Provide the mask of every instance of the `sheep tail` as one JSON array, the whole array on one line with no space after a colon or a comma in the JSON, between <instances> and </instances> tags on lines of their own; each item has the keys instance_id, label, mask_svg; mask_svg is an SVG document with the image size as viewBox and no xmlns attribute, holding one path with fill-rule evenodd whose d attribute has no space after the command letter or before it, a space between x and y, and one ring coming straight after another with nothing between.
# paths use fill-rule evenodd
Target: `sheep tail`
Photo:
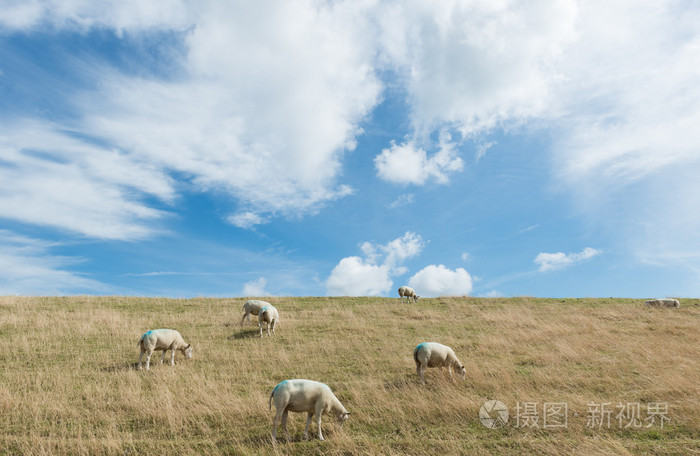
<instances>
[{"instance_id":1,"label":"sheep tail","mask_svg":"<svg viewBox=\"0 0 700 456\"><path fill-rule=\"evenodd\" d=\"M418 348L417 346L414 350L413 356L416 363L420 362L418 360L417 353L418 355Z\"/></svg>"},{"instance_id":2,"label":"sheep tail","mask_svg":"<svg viewBox=\"0 0 700 456\"><path fill-rule=\"evenodd\" d=\"M277 385L272 391L270 396L269 399L269 408L271 411L272 400L275 392L277 388Z\"/></svg>"}]
</instances>

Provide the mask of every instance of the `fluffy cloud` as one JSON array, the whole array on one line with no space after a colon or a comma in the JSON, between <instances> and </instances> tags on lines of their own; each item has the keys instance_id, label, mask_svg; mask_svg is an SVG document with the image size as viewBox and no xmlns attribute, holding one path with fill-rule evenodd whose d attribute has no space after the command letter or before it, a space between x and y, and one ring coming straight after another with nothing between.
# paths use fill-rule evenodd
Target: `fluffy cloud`
<instances>
[{"instance_id":1,"label":"fluffy cloud","mask_svg":"<svg viewBox=\"0 0 700 456\"><path fill-rule=\"evenodd\" d=\"M271 294L264 289L267 285L267 280L263 277L258 278L258 279L251 281L245 283L243 289L242 296L253 297L271 296Z\"/></svg>"},{"instance_id":2,"label":"fluffy cloud","mask_svg":"<svg viewBox=\"0 0 700 456\"><path fill-rule=\"evenodd\" d=\"M53 244L17 234L6 230L0 230L0 295L63 295L75 293L76 290L90 290L94 292L105 292L108 288L99 282L69 271L69 267L82 261L78 258L71 258L52 255L50 251Z\"/></svg>"},{"instance_id":3,"label":"fluffy cloud","mask_svg":"<svg viewBox=\"0 0 700 456\"><path fill-rule=\"evenodd\" d=\"M387 18L380 32L383 56L404 77L411 104L411 112L415 133L423 137L444 125L451 125L466 136L487 130L499 124L516 122L542 112L549 89L559 76L551 67L562 51L576 36L575 25L577 6L574 0L522 2L464 2L448 0L428 4L416 1L382 3L379 7L381 16Z\"/></svg>"},{"instance_id":4,"label":"fluffy cloud","mask_svg":"<svg viewBox=\"0 0 700 456\"><path fill-rule=\"evenodd\" d=\"M578 253L572 253L566 254L561 252L555 253L539 253L533 262L539 265L539 270L543 272L554 270L562 269L591 258L600 254L602 251L588 247Z\"/></svg>"},{"instance_id":5,"label":"fluffy cloud","mask_svg":"<svg viewBox=\"0 0 700 456\"><path fill-rule=\"evenodd\" d=\"M392 142L389 149L385 149L374 160L378 176L382 179L393 183L422 185L431 178L443 184L448 182L447 173L461 170L463 166L463 160L456 155L455 145L451 143L448 135L441 140L439 151L429 157L424 150L409 142L399 145Z\"/></svg>"},{"instance_id":6,"label":"fluffy cloud","mask_svg":"<svg viewBox=\"0 0 700 456\"><path fill-rule=\"evenodd\" d=\"M386 265L376 265L368 263L360 257L354 256L350 256L342 259L334 268L326 283L327 290L327 294L331 296L376 296L388 292L391 288L393 283L390 277L390 268Z\"/></svg>"},{"instance_id":7,"label":"fluffy cloud","mask_svg":"<svg viewBox=\"0 0 700 456\"><path fill-rule=\"evenodd\" d=\"M337 182L343 153L354 149L360 123L378 102L382 85L375 73L372 37L366 31L370 20L363 4L274 1L242 4L212 1L190 8L179 2L126 3L101 9L84 2L33 2L9 6L0 27L13 31L60 30L67 33L81 33L94 28L128 32L130 43L158 43L160 55L175 72L167 74L123 73L100 59L73 60L72 70L89 83L65 91L65 99L52 101L69 105L75 117L58 126L39 119L14 122L31 125L44 133L36 137L12 133L18 126L2 122L3 151L8 149L17 163L0 162L5 179L0 189L4 202L0 215L24 222L58 227L98 238L136 239L154 233L153 222L165 214L144 202L153 196L170 204L180 191L214 192L232 197L247 210L227 218L234 225L249 228L274 216L295 216L315 212L327 202L352 194L352 188ZM108 156L116 168L100 160ZM94 159L81 151L95 150ZM38 152L28 159L26 152Z\"/></svg>"},{"instance_id":8,"label":"fluffy cloud","mask_svg":"<svg viewBox=\"0 0 700 456\"><path fill-rule=\"evenodd\" d=\"M406 269L400 264L405 260L419 254L424 246L421 236L407 231L405 235L386 244L374 244L367 241L360 246L365 258L354 256L343 258L334 268L326 283L327 294L333 296L375 296L389 292L393 284L391 277L405 273Z\"/></svg>"},{"instance_id":9,"label":"fluffy cloud","mask_svg":"<svg viewBox=\"0 0 700 456\"><path fill-rule=\"evenodd\" d=\"M408 284L421 296L429 297L444 296L465 296L472 292L472 278L468 272L462 268L451 270L442 265L428 265L409 279Z\"/></svg>"}]
</instances>

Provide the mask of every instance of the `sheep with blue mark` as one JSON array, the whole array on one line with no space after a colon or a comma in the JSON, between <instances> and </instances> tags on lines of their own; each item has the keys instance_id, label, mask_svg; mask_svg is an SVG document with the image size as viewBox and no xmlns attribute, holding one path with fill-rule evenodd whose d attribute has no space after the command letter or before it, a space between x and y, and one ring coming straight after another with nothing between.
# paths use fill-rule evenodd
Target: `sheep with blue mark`
<instances>
[{"instance_id":1,"label":"sheep with blue mark","mask_svg":"<svg viewBox=\"0 0 700 456\"><path fill-rule=\"evenodd\" d=\"M425 372L427 368L439 367L441 369L446 366L451 377L453 379L452 368L453 366L463 381L466 375L466 371L464 366L456 356L451 347L434 342L424 342L415 347L413 354L416 365L416 371L420 378L422 384L425 384Z\"/></svg>"},{"instance_id":2,"label":"sheep with blue mark","mask_svg":"<svg viewBox=\"0 0 700 456\"><path fill-rule=\"evenodd\" d=\"M258 319L258 323L260 330L260 337L263 338L263 324L264 322L266 327L268 338L270 335L270 329L274 335L275 331L275 328L279 321L279 314L276 308L272 305L268 305L261 308L259 312Z\"/></svg>"},{"instance_id":3,"label":"sheep with blue mark","mask_svg":"<svg viewBox=\"0 0 700 456\"><path fill-rule=\"evenodd\" d=\"M303 438L308 441L308 433L311 421L314 416L318 429L318 439L324 441L321 429L321 417L324 412L335 416L341 428L350 414L327 385L316 381L301 379L283 380L272 390L269 400L270 411L273 400L276 408L276 414L273 420L272 435L273 444L277 442L276 435L277 427L280 422L289 442L290 436L286 425L289 411L307 413L307 420Z\"/></svg>"},{"instance_id":4,"label":"sheep with blue mark","mask_svg":"<svg viewBox=\"0 0 700 456\"><path fill-rule=\"evenodd\" d=\"M243 306L244 314L241 321L241 327L246 319L246 317L250 323L250 314L258 316L260 309L266 306L270 305L270 303L264 301L258 300L248 300Z\"/></svg>"},{"instance_id":5,"label":"sheep with blue mark","mask_svg":"<svg viewBox=\"0 0 700 456\"><path fill-rule=\"evenodd\" d=\"M147 354L146 361L146 370L150 370L150 361L153 351L162 350L161 364L163 363L166 352L171 349L171 360L170 365L174 366L175 351L179 350L187 359L191 359L193 355L193 349L191 344L186 343L181 335L177 330L167 329L157 329L148 331L142 335L138 343L140 350L138 369L142 369L142 358L145 352Z\"/></svg>"}]
</instances>

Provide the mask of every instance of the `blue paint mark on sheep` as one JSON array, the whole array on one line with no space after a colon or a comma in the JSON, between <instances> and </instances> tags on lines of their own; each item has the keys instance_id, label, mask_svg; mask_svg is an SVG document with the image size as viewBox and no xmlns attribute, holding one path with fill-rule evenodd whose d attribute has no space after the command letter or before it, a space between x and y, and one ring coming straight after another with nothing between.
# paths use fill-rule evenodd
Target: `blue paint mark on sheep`
<instances>
[{"instance_id":1,"label":"blue paint mark on sheep","mask_svg":"<svg viewBox=\"0 0 700 456\"><path fill-rule=\"evenodd\" d=\"M274 395L275 391L282 385L286 383L287 383L288 380L284 380L276 385L272 392L272 395Z\"/></svg>"}]
</instances>

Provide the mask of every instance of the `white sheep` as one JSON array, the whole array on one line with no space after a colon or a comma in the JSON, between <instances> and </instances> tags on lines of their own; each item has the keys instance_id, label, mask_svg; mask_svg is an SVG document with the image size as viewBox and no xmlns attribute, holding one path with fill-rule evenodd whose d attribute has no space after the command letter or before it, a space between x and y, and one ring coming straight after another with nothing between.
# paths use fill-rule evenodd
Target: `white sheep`
<instances>
[{"instance_id":1,"label":"white sheep","mask_svg":"<svg viewBox=\"0 0 700 456\"><path fill-rule=\"evenodd\" d=\"M418 301L419 297L411 287L405 286L401 286L398 290L399 295L402 303L403 303L403 297L407 297L407 303L411 301L408 301L412 298L414 303Z\"/></svg>"},{"instance_id":2,"label":"white sheep","mask_svg":"<svg viewBox=\"0 0 700 456\"><path fill-rule=\"evenodd\" d=\"M262 324L265 323L266 328L268 337L270 334L270 329L272 329L272 333L275 334L275 328L279 321L279 314L276 308L272 305L268 305L261 308L259 312L258 319L258 325L260 329L260 337L263 338L263 329Z\"/></svg>"},{"instance_id":3,"label":"white sheep","mask_svg":"<svg viewBox=\"0 0 700 456\"><path fill-rule=\"evenodd\" d=\"M178 331L170 329L157 329L148 331L142 335L138 343L140 347L140 351L138 369L142 369L142 358L144 353L147 353L146 364L146 370L150 370L150 361L153 351L158 350L164 351L160 360L162 364L167 350L171 350L171 359L170 366L174 365L175 350L180 350L187 359L191 359L193 355L193 350L191 344L186 343Z\"/></svg>"},{"instance_id":4,"label":"white sheep","mask_svg":"<svg viewBox=\"0 0 700 456\"><path fill-rule=\"evenodd\" d=\"M465 379L466 371L464 366L456 356L452 348L435 342L424 342L415 347L413 354L416 365L416 371L420 378L422 384L425 384L425 374L426 368L440 367L439 368L447 367L452 379L452 367L454 366L463 381Z\"/></svg>"},{"instance_id":5,"label":"white sheep","mask_svg":"<svg viewBox=\"0 0 700 456\"><path fill-rule=\"evenodd\" d=\"M243 317L241 321L242 326L247 316L249 322L251 322L250 318L250 314L257 316L259 315L259 312L262 307L270 305L269 303L264 301L258 300L248 300L243 306L244 313Z\"/></svg>"},{"instance_id":6,"label":"white sheep","mask_svg":"<svg viewBox=\"0 0 700 456\"><path fill-rule=\"evenodd\" d=\"M335 415L341 428L350 414L326 384L314 381L301 379L281 381L272 391L270 397L270 411L272 406L273 398L276 409L276 414L273 421L272 434L272 441L276 444L276 430L280 420L288 441L291 439L286 426L289 411L307 413L307 421L303 437L304 441L308 439L308 432L312 418L315 414L319 440L324 440L321 429L321 417L323 413L329 413Z\"/></svg>"},{"instance_id":7,"label":"white sheep","mask_svg":"<svg viewBox=\"0 0 700 456\"><path fill-rule=\"evenodd\" d=\"M666 307L672 307L679 308L681 303L676 299L655 299L653 300L649 300L645 301L645 306Z\"/></svg>"}]
</instances>

